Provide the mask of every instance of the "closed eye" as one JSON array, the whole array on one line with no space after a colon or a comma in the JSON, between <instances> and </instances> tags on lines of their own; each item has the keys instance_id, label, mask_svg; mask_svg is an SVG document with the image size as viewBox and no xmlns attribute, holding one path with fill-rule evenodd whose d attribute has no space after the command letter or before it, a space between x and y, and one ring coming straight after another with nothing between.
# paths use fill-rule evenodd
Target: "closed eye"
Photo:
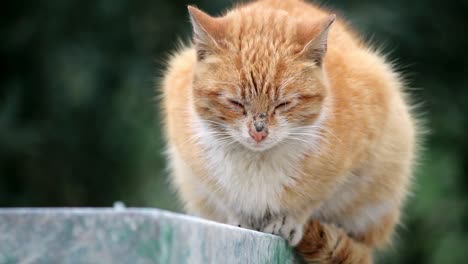
<instances>
[{"instance_id":1,"label":"closed eye","mask_svg":"<svg viewBox=\"0 0 468 264\"><path fill-rule=\"evenodd\" d=\"M230 103L235 106L242 109L244 108L244 105L241 103L235 100L231 100L233 99L229 100Z\"/></svg>"},{"instance_id":2,"label":"closed eye","mask_svg":"<svg viewBox=\"0 0 468 264\"><path fill-rule=\"evenodd\" d=\"M289 106L290 106L291 102L287 101L285 102L283 102L279 104L275 107L275 110L279 110L284 109Z\"/></svg>"}]
</instances>

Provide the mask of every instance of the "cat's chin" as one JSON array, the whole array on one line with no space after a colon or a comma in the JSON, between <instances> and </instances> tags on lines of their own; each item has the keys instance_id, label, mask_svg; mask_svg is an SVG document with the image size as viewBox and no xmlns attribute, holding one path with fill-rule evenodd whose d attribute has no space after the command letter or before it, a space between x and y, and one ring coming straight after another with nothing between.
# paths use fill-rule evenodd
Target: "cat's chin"
<instances>
[{"instance_id":1,"label":"cat's chin","mask_svg":"<svg viewBox=\"0 0 468 264\"><path fill-rule=\"evenodd\" d=\"M273 148L276 144L261 143L257 143L241 142L241 145L248 149L248 150L256 152L262 152Z\"/></svg>"}]
</instances>

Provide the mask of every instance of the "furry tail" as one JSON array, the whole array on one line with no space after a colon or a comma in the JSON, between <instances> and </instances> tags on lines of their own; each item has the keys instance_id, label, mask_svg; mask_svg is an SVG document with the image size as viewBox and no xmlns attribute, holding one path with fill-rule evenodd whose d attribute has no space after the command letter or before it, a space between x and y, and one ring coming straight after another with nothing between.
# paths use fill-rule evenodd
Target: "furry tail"
<instances>
[{"instance_id":1,"label":"furry tail","mask_svg":"<svg viewBox=\"0 0 468 264\"><path fill-rule=\"evenodd\" d=\"M342 230L332 225L324 224L317 221L311 221L305 232L302 240L297 247L298 251L307 263L321 263L332 264L336 263L349 264L372 264L372 249L365 245L352 239Z\"/></svg>"}]
</instances>

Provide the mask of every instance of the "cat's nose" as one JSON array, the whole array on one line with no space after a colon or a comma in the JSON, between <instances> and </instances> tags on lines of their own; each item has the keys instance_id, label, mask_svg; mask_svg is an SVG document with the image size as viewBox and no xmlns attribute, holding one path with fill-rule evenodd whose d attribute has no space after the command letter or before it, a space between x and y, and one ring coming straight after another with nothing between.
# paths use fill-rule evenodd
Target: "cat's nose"
<instances>
[{"instance_id":1,"label":"cat's nose","mask_svg":"<svg viewBox=\"0 0 468 264\"><path fill-rule=\"evenodd\" d=\"M253 129L252 126L249 130L249 133L252 138L258 143L264 140L268 135L267 128L266 130L265 124L259 124L255 123Z\"/></svg>"},{"instance_id":2,"label":"cat's nose","mask_svg":"<svg viewBox=\"0 0 468 264\"><path fill-rule=\"evenodd\" d=\"M265 123L263 122L254 122L254 126L256 131L258 132L262 132L260 131L264 130L265 126Z\"/></svg>"}]
</instances>

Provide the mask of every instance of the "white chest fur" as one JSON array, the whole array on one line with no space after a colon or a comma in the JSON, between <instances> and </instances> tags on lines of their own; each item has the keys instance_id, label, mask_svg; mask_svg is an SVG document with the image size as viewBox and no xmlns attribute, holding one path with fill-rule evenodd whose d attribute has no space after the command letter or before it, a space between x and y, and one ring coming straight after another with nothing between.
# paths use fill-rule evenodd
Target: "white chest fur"
<instances>
[{"instance_id":1,"label":"white chest fur","mask_svg":"<svg viewBox=\"0 0 468 264\"><path fill-rule=\"evenodd\" d=\"M295 184L294 178L298 175L298 166L301 156L300 151L297 151L297 146L279 146L279 149L274 149L270 151L259 153L250 151L239 145L227 149L222 147L209 147L205 149L209 163L209 168L210 176L215 178L223 190L224 197L215 197L221 201L215 203L229 211L233 211L238 215L246 215L250 217L261 217L266 211L275 212L279 212L280 208L280 198L283 191L286 186L291 186Z\"/></svg>"}]
</instances>

